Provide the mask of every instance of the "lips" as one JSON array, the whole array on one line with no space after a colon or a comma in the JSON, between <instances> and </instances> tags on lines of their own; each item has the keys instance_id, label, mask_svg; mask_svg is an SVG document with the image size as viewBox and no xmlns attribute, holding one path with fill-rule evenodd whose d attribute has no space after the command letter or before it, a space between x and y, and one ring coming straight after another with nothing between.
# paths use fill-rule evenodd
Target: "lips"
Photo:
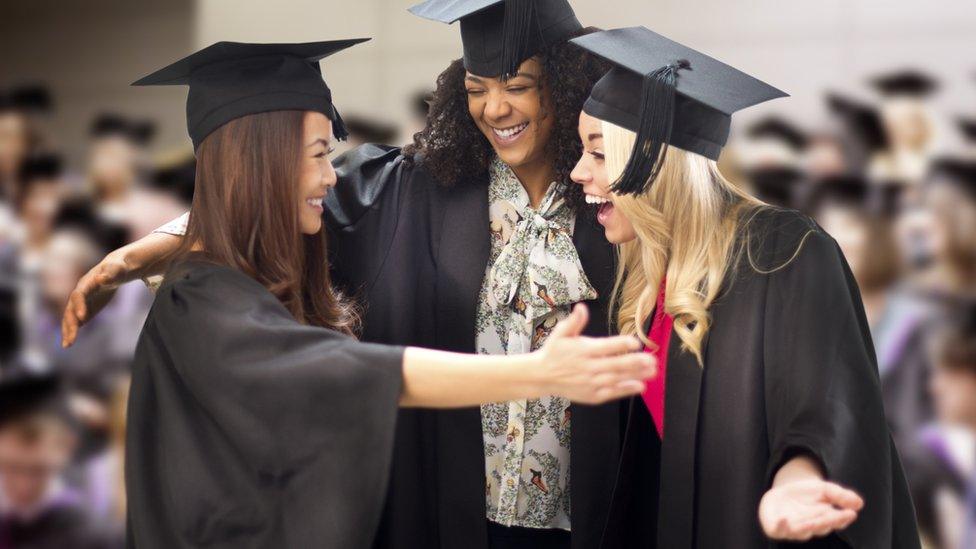
<instances>
[{"instance_id":1,"label":"lips","mask_svg":"<svg viewBox=\"0 0 976 549\"><path fill-rule=\"evenodd\" d=\"M504 144L512 142L519 138L524 131L528 127L528 123L523 123L510 127L501 129L493 127L491 128L497 142Z\"/></svg>"}]
</instances>

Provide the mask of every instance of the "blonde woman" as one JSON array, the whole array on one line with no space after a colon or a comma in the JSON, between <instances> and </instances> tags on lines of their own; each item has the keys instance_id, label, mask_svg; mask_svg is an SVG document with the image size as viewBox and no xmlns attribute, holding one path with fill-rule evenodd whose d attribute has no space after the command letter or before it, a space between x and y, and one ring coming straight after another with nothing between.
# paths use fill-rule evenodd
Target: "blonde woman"
<instances>
[{"instance_id":1,"label":"blonde woman","mask_svg":"<svg viewBox=\"0 0 976 549\"><path fill-rule=\"evenodd\" d=\"M733 112L785 94L733 68L643 28L617 29L576 39L572 42L616 64L595 86L580 115L579 130L585 151L571 176L598 208L597 218L610 242L619 245L619 263L611 318L621 333L637 335L658 359L659 375L631 405L620 467L603 547L752 548L799 542L805 547L919 547L914 515L901 467L884 419L875 360L857 286L834 240L812 221L795 212L772 208L743 193L723 178L715 162L727 138Z\"/></svg>"}]
</instances>

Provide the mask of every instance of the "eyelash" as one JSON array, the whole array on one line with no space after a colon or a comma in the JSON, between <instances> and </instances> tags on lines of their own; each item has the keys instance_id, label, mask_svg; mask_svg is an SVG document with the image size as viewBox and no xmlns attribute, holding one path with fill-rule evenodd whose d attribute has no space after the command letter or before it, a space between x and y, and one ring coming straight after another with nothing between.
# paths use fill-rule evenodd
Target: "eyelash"
<instances>
[{"instance_id":1,"label":"eyelash","mask_svg":"<svg viewBox=\"0 0 976 549\"><path fill-rule=\"evenodd\" d=\"M335 151L335 147L331 147L327 151L319 153L315 155L315 158L324 158L331 154Z\"/></svg>"},{"instance_id":2,"label":"eyelash","mask_svg":"<svg viewBox=\"0 0 976 549\"><path fill-rule=\"evenodd\" d=\"M589 151L589 155L590 154L595 158L602 161L605 158L603 153L601 153L594 151Z\"/></svg>"}]
</instances>

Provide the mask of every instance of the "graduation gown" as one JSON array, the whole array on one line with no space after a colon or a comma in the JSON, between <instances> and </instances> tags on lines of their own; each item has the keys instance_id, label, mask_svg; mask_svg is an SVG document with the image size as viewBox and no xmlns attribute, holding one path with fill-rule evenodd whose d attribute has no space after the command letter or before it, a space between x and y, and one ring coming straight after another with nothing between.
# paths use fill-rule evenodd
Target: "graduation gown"
<instances>
[{"instance_id":1,"label":"graduation gown","mask_svg":"<svg viewBox=\"0 0 976 549\"><path fill-rule=\"evenodd\" d=\"M78 504L52 506L31 522L22 522L12 518L0 518L0 549L118 549L122 547L121 535L115 536L93 516L89 514Z\"/></svg>"},{"instance_id":2,"label":"graduation gown","mask_svg":"<svg viewBox=\"0 0 976 549\"><path fill-rule=\"evenodd\" d=\"M757 518L758 504L779 467L795 455L806 452L821 464L827 478L858 491L866 502L857 520L846 531L801 545L811 547L898 548L919 546L915 517L903 471L885 421L874 353L857 286L835 241L809 219L793 211L772 209L761 212L748 226L749 247L727 278L724 290L710 310L713 323L704 343L704 368L700 367L693 355L681 350L681 339L674 334L669 344L663 443L640 399L632 399L612 508L602 546L606 548L744 548L794 546L767 541Z\"/></svg>"},{"instance_id":3,"label":"graduation gown","mask_svg":"<svg viewBox=\"0 0 976 549\"><path fill-rule=\"evenodd\" d=\"M299 324L278 300L254 279L233 269L192 259L175 266L166 276L141 334L135 357L128 413L125 480L128 497L128 546L140 549L197 547L226 548L314 547L341 548L368 548L380 516L390 463L395 419L402 383L402 349L362 343L331 330Z\"/></svg>"},{"instance_id":4,"label":"graduation gown","mask_svg":"<svg viewBox=\"0 0 976 549\"><path fill-rule=\"evenodd\" d=\"M326 198L325 220L329 229L334 282L358 296L365 305L363 340L475 353L475 319L478 294L486 271L490 249L487 170L451 187L437 183L424 169L422 163L406 163L399 149L365 144L342 155L335 163L340 183ZM401 410L398 421L394 461L387 507L375 546L383 548L487 549L487 514L485 506L485 463L480 408L445 411ZM597 547L605 523L620 447L622 404L618 402L597 406L571 405L572 544L577 549ZM588 303L591 321L585 332L591 335L607 335L607 299L612 287L614 253L595 220L578 214L573 237L583 268L600 297Z\"/></svg>"}]
</instances>

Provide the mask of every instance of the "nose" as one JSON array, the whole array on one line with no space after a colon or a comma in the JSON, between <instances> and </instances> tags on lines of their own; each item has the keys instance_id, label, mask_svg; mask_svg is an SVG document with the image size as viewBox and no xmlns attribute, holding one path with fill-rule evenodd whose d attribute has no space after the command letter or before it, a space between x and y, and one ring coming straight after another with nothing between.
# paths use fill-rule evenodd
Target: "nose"
<instances>
[{"instance_id":1,"label":"nose","mask_svg":"<svg viewBox=\"0 0 976 549\"><path fill-rule=\"evenodd\" d=\"M500 120L510 115L512 111L510 103L508 102L504 92L491 91L489 94L485 107L484 114L487 120L492 121Z\"/></svg>"},{"instance_id":2,"label":"nose","mask_svg":"<svg viewBox=\"0 0 976 549\"><path fill-rule=\"evenodd\" d=\"M325 163L325 167L322 174L322 184L329 188L334 188L337 184L337 175L330 159Z\"/></svg>"},{"instance_id":3,"label":"nose","mask_svg":"<svg viewBox=\"0 0 976 549\"><path fill-rule=\"evenodd\" d=\"M592 181L591 171L584 166L585 156L581 156L581 157L576 164L570 174L570 179L577 184L584 185Z\"/></svg>"}]
</instances>

